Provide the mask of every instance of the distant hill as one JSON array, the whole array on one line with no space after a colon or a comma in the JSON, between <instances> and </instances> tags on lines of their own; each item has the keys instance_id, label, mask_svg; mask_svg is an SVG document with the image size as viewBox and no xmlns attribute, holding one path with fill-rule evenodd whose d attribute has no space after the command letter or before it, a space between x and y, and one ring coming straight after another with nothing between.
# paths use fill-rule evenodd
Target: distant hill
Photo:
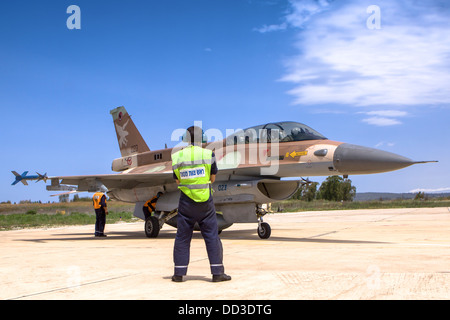
<instances>
[{"instance_id":1,"label":"distant hill","mask_svg":"<svg viewBox=\"0 0 450 320\"><path fill-rule=\"evenodd\" d=\"M354 196L354 201L367 201L378 200L382 199L383 200L410 199L414 199L416 195L416 193L393 193L371 192L366 192L364 193L356 193L355 198ZM426 193L427 198L449 197L450 193Z\"/></svg>"}]
</instances>

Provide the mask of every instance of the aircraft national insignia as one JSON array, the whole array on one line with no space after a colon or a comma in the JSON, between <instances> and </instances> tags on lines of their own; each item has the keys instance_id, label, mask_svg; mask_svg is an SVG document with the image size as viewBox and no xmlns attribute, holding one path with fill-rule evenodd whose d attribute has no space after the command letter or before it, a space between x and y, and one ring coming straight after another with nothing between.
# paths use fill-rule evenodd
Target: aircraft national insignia
<instances>
[{"instance_id":1,"label":"aircraft national insignia","mask_svg":"<svg viewBox=\"0 0 450 320\"><path fill-rule=\"evenodd\" d=\"M127 137L129 133L125 129L128 124L128 120L122 127L116 124L116 130L119 136L119 143L121 147L127 145L128 141L126 137Z\"/></svg>"}]
</instances>

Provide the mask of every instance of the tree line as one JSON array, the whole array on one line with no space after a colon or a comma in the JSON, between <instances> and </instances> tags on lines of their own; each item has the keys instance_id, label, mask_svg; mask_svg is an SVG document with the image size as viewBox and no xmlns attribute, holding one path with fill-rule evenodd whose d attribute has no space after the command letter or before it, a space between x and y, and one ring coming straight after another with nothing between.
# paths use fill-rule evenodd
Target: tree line
<instances>
[{"instance_id":1,"label":"tree line","mask_svg":"<svg viewBox=\"0 0 450 320\"><path fill-rule=\"evenodd\" d=\"M356 194L356 187L352 185L352 181L348 178L344 179L343 177L337 176L329 176L318 188L319 183L315 182L307 183L302 185L292 197L291 199L301 200L306 201L321 200L338 201L352 201Z\"/></svg>"}]
</instances>

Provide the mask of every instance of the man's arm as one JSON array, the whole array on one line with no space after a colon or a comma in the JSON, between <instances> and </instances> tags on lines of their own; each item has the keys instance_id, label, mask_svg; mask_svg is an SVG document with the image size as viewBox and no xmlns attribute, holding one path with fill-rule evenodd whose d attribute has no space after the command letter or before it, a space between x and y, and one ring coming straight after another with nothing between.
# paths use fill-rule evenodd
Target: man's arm
<instances>
[{"instance_id":1,"label":"man's arm","mask_svg":"<svg viewBox=\"0 0 450 320\"><path fill-rule=\"evenodd\" d=\"M212 154L212 159L211 170L210 179L211 183L214 183L215 181L216 175L218 172L218 168L216 162L216 160L214 152Z\"/></svg>"},{"instance_id":2,"label":"man's arm","mask_svg":"<svg viewBox=\"0 0 450 320\"><path fill-rule=\"evenodd\" d=\"M106 201L106 197L104 194L101 199L100 205L101 203L101 205L104 209L105 214L108 215L108 210Z\"/></svg>"}]
</instances>

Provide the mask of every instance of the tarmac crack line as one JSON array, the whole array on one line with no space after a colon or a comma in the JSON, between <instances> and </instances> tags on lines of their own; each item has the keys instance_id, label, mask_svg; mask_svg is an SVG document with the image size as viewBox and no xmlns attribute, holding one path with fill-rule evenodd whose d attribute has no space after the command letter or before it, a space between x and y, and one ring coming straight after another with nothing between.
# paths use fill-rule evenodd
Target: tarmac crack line
<instances>
[{"instance_id":1,"label":"tarmac crack line","mask_svg":"<svg viewBox=\"0 0 450 320\"><path fill-rule=\"evenodd\" d=\"M74 288L78 288L90 285L119 279L137 275L141 274L143 272L138 272L140 273L136 273L119 276L104 279L92 281L81 284L74 285L70 286L43 291L30 294L26 294L21 296L5 299L8 300L15 300L44 294L61 291Z\"/></svg>"}]
</instances>

